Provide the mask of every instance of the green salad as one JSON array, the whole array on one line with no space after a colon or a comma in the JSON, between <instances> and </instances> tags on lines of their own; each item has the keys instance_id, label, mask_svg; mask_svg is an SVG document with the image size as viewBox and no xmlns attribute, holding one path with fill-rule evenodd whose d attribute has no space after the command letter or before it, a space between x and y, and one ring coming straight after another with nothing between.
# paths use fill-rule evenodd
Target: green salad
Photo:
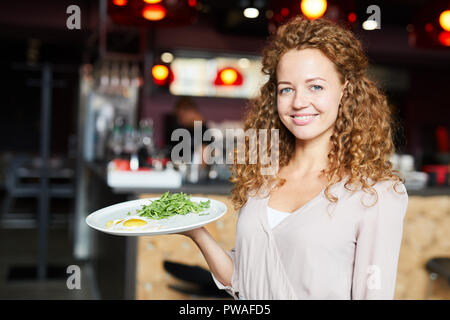
<instances>
[{"instance_id":1,"label":"green salad","mask_svg":"<svg viewBox=\"0 0 450 320\"><path fill-rule=\"evenodd\" d=\"M153 219L161 219L168 218L175 215L185 215L191 212L196 213L201 212L210 207L210 200L207 201L193 202L190 199L191 196L184 193L176 193L172 194L168 191L162 195L160 199L154 200L148 205L143 205L141 209L138 209L136 213L141 216ZM205 215L204 213L199 215Z\"/></svg>"}]
</instances>

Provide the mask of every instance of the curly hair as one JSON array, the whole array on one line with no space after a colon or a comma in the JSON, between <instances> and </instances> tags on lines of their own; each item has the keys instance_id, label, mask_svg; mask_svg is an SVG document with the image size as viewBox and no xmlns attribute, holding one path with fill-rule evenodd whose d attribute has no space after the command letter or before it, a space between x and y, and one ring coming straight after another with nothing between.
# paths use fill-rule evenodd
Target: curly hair
<instances>
[{"instance_id":1,"label":"curly hair","mask_svg":"<svg viewBox=\"0 0 450 320\"><path fill-rule=\"evenodd\" d=\"M368 60L359 41L351 31L325 18L316 19L311 21L301 17L296 17L279 28L263 51L262 64L262 72L269 78L261 87L258 97L251 101L244 117L244 130L253 129L279 129L279 147L274 152L269 145L268 151L277 153L279 169L287 165L295 151L295 137L282 123L277 112L277 76L276 71L278 63L283 54L290 50L318 49L333 62L342 83L349 81L343 93L331 140L327 169L322 170L321 176L326 176L328 183L325 189L325 197L332 202L336 202L338 198L329 192L329 188L335 183L341 181L345 175L350 176L344 185L347 190L352 185L378 197L373 187L378 181L389 180L404 182L392 169L390 158L395 150L393 139L394 120L386 97L366 75ZM249 163L247 153L252 151L247 136L245 141L246 163L233 162L230 180L235 185L231 193L231 199L236 210L240 209L246 202L250 192L259 192L264 186L279 187L287 181L275 175L262 175L260 170L262 166L259 161L255 164ZM236 147L233 155L237 154Z\"/></svg>"}]
</instances>

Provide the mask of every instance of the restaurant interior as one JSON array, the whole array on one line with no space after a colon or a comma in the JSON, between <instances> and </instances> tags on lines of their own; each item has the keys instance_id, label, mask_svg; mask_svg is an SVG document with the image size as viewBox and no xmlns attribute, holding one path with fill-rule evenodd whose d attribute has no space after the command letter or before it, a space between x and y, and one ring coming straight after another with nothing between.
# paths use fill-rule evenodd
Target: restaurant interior
<instances>
[{"instance_id":1,"label":"restaurant interior","mask_svg":"<svg viewBox=\"0 0 450 320\"><path fill-rule=\"evenodd\" d=\"M121 299L140 300L205 299L233 299L227 293L217 288L203 256L194 243L182 235L118 236L97 231L86 224L87 215L120 202L161 196L166 190L219 200L227 205L227 213L205 227L224 249L229 250L234 246L237 216L230 198L232 188L230 164L187 164L171 159L174 129L189 127L182 122L188 116L201 122L200 133L213 128L223 133L223 150L231 142L225 134L227 129L242 129L245 112L265 79L261 71L261 51L278 26L295 16L302 15L309 19L324 17L343 24L358 36L370 61L368 75L386 94L396 120L396 151L391 160L394 168L404 175L409 197L399 261L395 299L404 300L450 299L450 105L447 94L450 87L450 1L288 0L40 0L0 1L1 77L0 178L0 299ZM307 2L315 3L309 12ZM317 5L323 10L317 15Z\"/></svg>"}]
</instances>

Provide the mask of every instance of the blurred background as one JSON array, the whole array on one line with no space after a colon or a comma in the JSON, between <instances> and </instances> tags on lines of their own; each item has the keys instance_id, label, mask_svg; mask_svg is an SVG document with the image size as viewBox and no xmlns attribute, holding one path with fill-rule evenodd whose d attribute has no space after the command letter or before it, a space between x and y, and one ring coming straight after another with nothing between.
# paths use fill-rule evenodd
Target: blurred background
<instances>
[{"instance_id":1,"label":"blurred background","mask_svg":"<svg viewBox=\"0 0 450 320\"><path fill-rule=\"evenodd\" d=\"M123 201L160 195L167 190L211 197L227 203L227 215L206 227L227 251L234 246L236 215L229 199L231 188L229 167L226 163L190 165L171 159L173 129L184 128L194 135L194 121L201 121L201 132L214 127L223 133L223 155L237 137L225 137L226 129L239 129L249 100L255 96L265 79L261 72L261 51L268 37L286 20L299 15L312 19L322 16L344 24L359 37L370 60L369 75L388 96L397 123L395 140L397 152L392 158L393 166L404 175L410 199L406 218L397 279L396 299L450 299L450 152L449 148L450 106L448 95L450 84L450 1L413 0L372 1L264 0L115 0L83 1L17 0L0 3L1 78L0 157L0 299L231 299L215 287L203 257L193 243L182 236L120 237L99 233L85 224L87 215L101 208ZM200 150L192 145L191 159L198 158Z\"/></svg>"}]
</instances>

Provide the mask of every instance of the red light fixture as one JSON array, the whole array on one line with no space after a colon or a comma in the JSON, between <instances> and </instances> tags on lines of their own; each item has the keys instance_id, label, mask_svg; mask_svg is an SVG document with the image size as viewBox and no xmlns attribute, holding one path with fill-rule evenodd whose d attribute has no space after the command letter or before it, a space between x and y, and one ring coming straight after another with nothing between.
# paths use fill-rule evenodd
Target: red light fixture
<instances>
[{"instance_id":1,"label":"red light fixture","mask_svg":"<svg viewBox=\"0 0 450 320\"><path fill-rule=\"evenodd\" d=\"M243 81L243 78L239 71L234 68L228 67L222 69L218 71L214 84L218 86L235 86L242 85Z\"/></svg>"},{"instance_id":2,"label":"red light fixture","mask_svg":"<svg viewBox=\"0 0 450 320\"><path fill-rule=\"evenodd\" d=\"M449 152L450 148L449 139L449 135L446 127L441 125L435 129L435 133L439 152L444 153L445 153Z\"/></svg>"},{"instance_id":3,"label":"red light fixture","mask_svg":"<svg viewBox=\"0 0 450 320\"><path fill-rule=\"evenodd\" d=\"M285 8L282 8L280 12L283 17L285 17L289 15L289 9L284 7Z\"/></svg>"},{"instance_id":4,"label":"red light fixture","mask_svg":"<svg viewBox=\"0 0 450 320\"><path fill-rule=\"evenodd\" d=\"M323 16L327 8L327 1L325 0L302 0L300 5L301 11L308 19L313 20L319 18Z\"/></svg>"},{"instance_id":5,"label":"red light fixture","mask_svg":"<svg viewBox=\"0 0 450 320\"><path fill-rule=\"evenodd\" d=\"M349 13L348 17L348 21L351 23L354 23L356 21L357 17L355 13L354 12L350 12L352 13Z\"/></svg>"},{"instance_id":6,"label":"red light fixture","mask_svg":"<svg viewBox=\"0 0 450 320\"><path fill-rule=\"evenodd\" d=\"M156 4L161 2L163 0L142 0L146 3L151 4Z\"/></svg>"},{"instance_id":7,"label":"red light fixture","mask_svg":"<svg viewBox=\"0 0 450 320\"><path fill-rule=\"evenodd\" d=\"M443 45L449 47L450 45L450 32L448 31L441 31L438 37L439 42Z\"/></svg>"},{"instance_id":8,"label":"red light fixture","mask_svg":"<svg viewBox=\"0 0 450 320\"><path fill-rule=\"evenodd\" d=\"M173 74L169 68L167 66L158 64L159 65L154 65L152 68L152 74L154 83L161 86L165 85L172 82L174 79Z\"/></svg>"},{"instance_id":9,"label":"red light fixture","mask_svg":"<svg viewBox=\"0 0 450 320\"><path fill-rule=\"evenodd\" d=\"M450 10L446 10L442 12L439 17L439 23L442 28L446 31L450 31Z\"/></svg>"},{"instance_id":10,"label":"red light fixture","mask_svg":"<svg viewBox=\"0 0 450 320\"><path fill-rule=\"evenodd\" d=\"M166 15L166 10L163 6L159 5L151 4L153 5L148 5L144 8L142 12L142 16L146 19L152 21L158 21L164 19Z\"/></svg>"},{"instance_id":11,"label":"red light fixture","mask_svg":"<svg viewBox=\"0 0 450 320\"><path fill-rule=\"evenodd\" d=\"M113 0L113 4L117 6L126 6L127 4L127 0Z\"/></svg>"},{"instance_id":12,"label":"red light fixture","mask_svg":"<svg viewBox=\"0 0 450 320\"><path fill-rule=\"evenodd\" d=\"M169 73L169 69L166 66L162 65L154 65L152 68L152 73L153 77L156 82L165 82L165 81L168 77Z\"/></svg>"},{"instance_id":13,"label":"red light fixture","mask_svg":"<svg viewBox=\"0 0 450 320\"><path fill-rule=\"evenodd\" d=\"M197 3L197 1L195 0L188 0L188 5L191 7L196 7Z\"/></svg>"}]
</instances>

